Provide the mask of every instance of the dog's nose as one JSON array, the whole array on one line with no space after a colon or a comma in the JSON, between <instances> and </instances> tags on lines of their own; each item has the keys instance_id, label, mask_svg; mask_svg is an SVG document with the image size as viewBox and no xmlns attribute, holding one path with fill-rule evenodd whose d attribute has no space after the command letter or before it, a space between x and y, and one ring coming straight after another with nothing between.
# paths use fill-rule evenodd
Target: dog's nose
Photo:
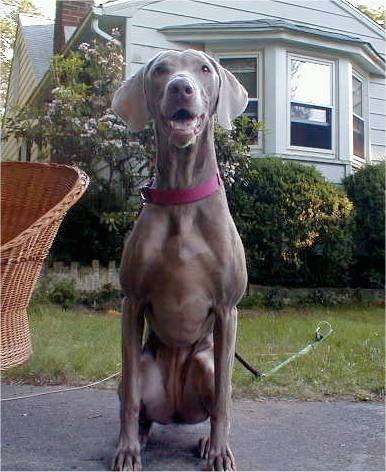
<instances>
[{"instance_id":1,"label":"dog's nose","mask_svg":"<svg viewBox=\"0 0 386 472\"><path fill-rule=\"evenodd\" d=\"M168 92L173 95L176 96L180 96L184 97L189 98L194 94L194 87L187 77L176 77L169 82L168 87Z\"/></svg>"}]
</instances>

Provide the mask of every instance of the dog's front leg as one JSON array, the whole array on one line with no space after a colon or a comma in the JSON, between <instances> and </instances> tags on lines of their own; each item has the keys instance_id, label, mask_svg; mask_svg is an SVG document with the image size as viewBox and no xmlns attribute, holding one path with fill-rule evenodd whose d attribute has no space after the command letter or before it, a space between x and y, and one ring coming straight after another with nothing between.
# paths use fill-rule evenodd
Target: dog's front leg
<instances>
[{"instance_id":1,"label":"dog's front leg","mask_svg":"<svg viewBox=\"0 0 386 472\"><path fill-rule=\"evenodd\" d=\"M236 468L234 457L229 445L229 437L231 406L231 381L235 347L237 323L237 312L236 308L228 309L223 309L217 310L214 327L214 359L215 381L215 392L213 410L211 413L211 425L210 442L208 458L208 470L235 470Z\"/></svg>"},{"instance_id":2,"label":"dog's front leg","mask_svg":"<svg viewBox=\"0 0 386 472\"><path fill-rule=\"evenodd\" d=\"M140 397L140 359L142 347L142 339L144 324L144 319L142 306L136 301L131 300L125 297L123 301L122 326L122 380L121 403L121 427L119 441L115 457L113 463L113 470L141 470L141 465L139 435L139 414L141 398Z\"/></svg>"}]
</instances>

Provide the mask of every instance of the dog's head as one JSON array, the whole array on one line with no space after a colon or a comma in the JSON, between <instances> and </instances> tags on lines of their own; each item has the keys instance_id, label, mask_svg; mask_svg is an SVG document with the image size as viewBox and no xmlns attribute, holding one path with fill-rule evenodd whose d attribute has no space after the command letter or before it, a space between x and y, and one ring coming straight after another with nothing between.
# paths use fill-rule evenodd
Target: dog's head
<instances>
[{"instance_id":1,"label":"dog's head","mask_svg":"<svg viewBox=\"0 0 386 472\"><path fill-rule=\"evenodd\" d=\"M139 131L143 129L148 121L153 118L157 124L157 128L167 135L172 143L181 148L193 143L204 128L211 116L216 112L219 124L227 129L231 129L231 121L245 110L248 102L247 92L234 76L213 59L205 53L193 50L180 51L168 51L160 53L147 64L141 67L138 72L126 80L114 95L112 105L114 112L127 122L129 128L133 131Z\"/></svg>"}]
</instances>

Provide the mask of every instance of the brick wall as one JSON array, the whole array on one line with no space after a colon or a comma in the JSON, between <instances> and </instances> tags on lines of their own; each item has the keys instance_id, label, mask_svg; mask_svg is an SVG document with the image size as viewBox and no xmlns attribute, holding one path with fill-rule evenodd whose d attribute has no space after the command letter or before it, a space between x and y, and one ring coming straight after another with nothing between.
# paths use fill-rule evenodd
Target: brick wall
<instances>
[{"instance_id":1,"label":"brick wall","mask_svg":"<svg viewBox=\"0 0 386 472\"><path fill-rule=\"evenodd\" d=\"M93 5L93 0L85 0L81 1L75 0L57 0L56 5L55 27L54 32L54 53L58 53L62 52L72 32L81 24Z\"/></svg>"}]
</instances>

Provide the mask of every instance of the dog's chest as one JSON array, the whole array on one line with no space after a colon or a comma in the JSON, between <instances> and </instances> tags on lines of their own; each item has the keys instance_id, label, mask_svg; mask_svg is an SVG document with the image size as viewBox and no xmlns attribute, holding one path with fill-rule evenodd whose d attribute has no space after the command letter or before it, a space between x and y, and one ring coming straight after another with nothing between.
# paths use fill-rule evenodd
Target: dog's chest
<instances>
[{"instance_id":1,"label":"dog's chest","mask_svg":"<svg viewBox=\"0 0 386 472\"><path fill-rule=\"evenodd\" d=\"M220 225L215 217L208 218L198 211L185 212L181 210L173 213L145 214L138 222L131 236L126 243L122 264L125 270L121 277L124 284L141 292L141 297L153 289L155 285L162 286L169 292L188 287L196 287L201 292L207 292L214 296L217 289L228 277L227 273L231 270L235 258L230 257L230 253L234 248L230 247L231 239L229 232L229 226L223 220Z\"/></svg>"}]
</instances>

